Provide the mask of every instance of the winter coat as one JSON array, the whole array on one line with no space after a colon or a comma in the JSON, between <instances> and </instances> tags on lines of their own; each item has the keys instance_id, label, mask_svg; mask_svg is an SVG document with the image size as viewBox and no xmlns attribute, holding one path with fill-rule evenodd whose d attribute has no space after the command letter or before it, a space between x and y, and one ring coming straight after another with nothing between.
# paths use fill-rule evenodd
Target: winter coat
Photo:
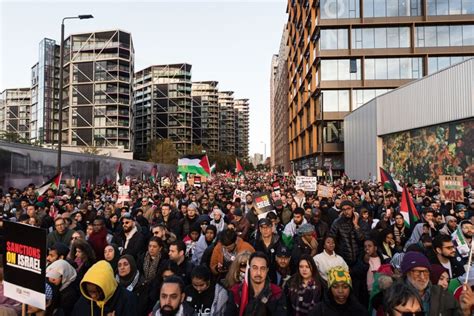
<instances>
[{"instance_id":1,"label":"winter coat","mask_svg":"<svg viewBox=\"0 0 474 316\"><path fill-rule=\"evenodd\" d=\"M145 253L146 247L146 241L145 237L141 231L141 227L137 226L136 226L137 230L130 239L125 249L126 238L125 234L126 233L122 232L114 237L113 242L114 243L123 248L121 255L129 254L133 256L136 261L141 254Z\"/></svg>"},{"instance_id":2,"label":"winter coat","mask_svg":"<svg viewBox=\"0 0 474 316\"><path fill-rule=\"evenodd\" d=\"M57 242L60 242L65 244L66 245L70 245L71 240L72 236L75 231L70 229L66 229L66 231L61 235L55 230L51 232L47 235L47 247L50 248Z\"/></svg>"},{"instance_id":3,"label":"winter coat","mask_svg":"<svg viewBox=\"0 0 474 316\"><path fill-rule=\"evenodd\" d=\"M109 313L115 312L114 316L123 316L134 315L137 309L136 304L136 299L134 295L121 286L117 284L110 264L104 260L102 260L93 265L85 275L80 284L80 290L82 295L75 305L72 315L83 316L107 315ZM104 299L100 301L95 301L87 294L85 282L91 283L99 287L105 295Z\"/></svg>"},{"instance_id":4,"label":"winter coat","mask_svg":"<svg viewBox=\"0 0 474 316\"><path fill-rule=\"evenodd\" d=\"M336 242L336 251L345 261L349 266L351 266L356 263L358 255L361 250L360 244L364 239L364 235L361 229L355 229L351 218L341 217L335 220L330 230L329 235L335 238Z\"/></svg>"},{"instance_id":5,"label":"winter coat","mask_svg":"<svg viewBox=\"0 0 474 316\"><path fill-rule=\"evenodd\" d=\"M239 221L235 220L233 222L235 226L235 231L237 232L238 236L245 240L246 241L248 240L248 236L250 231L250 223L246 217L241 217L241 218Z\"/></svg>"},{"instance_id":6,"label":"winter coat","mask_svg":"<svg viewBox=\"0 0 474 316\"><path fill-rule=\"evenodd\" d=\"M214 288L214 295L212 305L210 310L209 315L218 316L223 316L229 313L233 307L231 306L232 302L229 298L229 294L227 290L223 286L216 284ZM193 305L193 300L195 300L197 296L202 295L206 295L206 293L198 293L190 284L185 290L187 296L185 300L191 305Z\"/></svg>"},{"instance_id":7,"label":"winter coat","mask_svg":"<svg viewBox=\"0 0 474 316\"><path fill-rule=\"evenodd\" d=\"M211 271L216 275L220 273L218 271L217 268L218 264L224 264L223 245L219 242L218 242L215 247L212 253L211 259L210 266ZM243 240L239 237L237 237L236 246L235 250L236 254L239 254L245 251L248 251L252 253L256 250L248 243Z\"/></svg>"},{"instance_id":8,"label":"winter coat","mask_svg":"<svg viewBox=\"0 0 474 316\"><path fill-rule=\"evenodd\" d=\"M251 286L249 283L248 302L243 315L248 316L252 316L256 315L261 316L287 316L287 305L286 298L281 288L271 283L267 280L264 288L258 296L254 297ZM242 284L236 284L230 289L233 301L238 310L240 309L242 289Z\"/></svg>"},{"instance_id":9,"label":"winter coat","mask_svg":"<svg viewBox=\"0 0 474 316\"><path fill-rule=\"evenodd\" d=\"M191 261L195 266L200 265L202 256L203 256L204 251L208 248L209 244L208 246L207 242L205 238L205 235L201 235L196 244L194 248L194 249Z\"/></svg>"},{"instance_id":10,"label":"winter coat","mask_svg":"<svg viewBox=\"0 0 474 316\"><path fill-rule=\"evenodd\" d=\"M180 315L178 310L178 314L175 315L186 316L192 316L194 315L194 311L192 307L186 302L183 302L181 305L180 310L182 307L182 312ZM161 316L160 309L160 303L161 302L157 301L153 308L153 309L149 316Z\"/></svg>"},{"instance_id":11,"label":"winter coat","mask_svg":"<svg viewBox=\"0 0 474 316\"><path fill-rule=\"evenodd\" d=\"M259 233L257 239L252 242L252 246L254 247L255 251L259 251L263 252L267 255L270 260L270 265L274 264L275 260L275 254L281 243L280 238L277 234L273 234L271 243L270 244L267 249L260 235Z\"/></svg>"},{"instance_id":12,"label":"winter coat","mask_svg":"<svg viewBox=\"0 0 474 316\"><path fill-rule=\"evenodd\" d=\"M333 298L331 291L327 290L324 296L322 301L317 304L313 310L308 313L308 316L365 316L369 316L367 308L360 304L355 297L351 294L347 300L346 304L342 305L336 303Z\"/></svg>"}]
</instances>

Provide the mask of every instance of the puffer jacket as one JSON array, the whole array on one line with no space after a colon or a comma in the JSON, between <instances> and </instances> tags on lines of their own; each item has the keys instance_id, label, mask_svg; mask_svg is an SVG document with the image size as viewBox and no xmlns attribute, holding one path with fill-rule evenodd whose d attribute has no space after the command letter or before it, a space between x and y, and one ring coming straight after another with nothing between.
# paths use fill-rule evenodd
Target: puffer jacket
<instances>
[{"instance_id":1,"label":"puffer jacket","mask_svg":"<svg viewBox=\"0 0 474 316\"><path fill-rule=\"evenodd\" d=\"M352 221L353 220L345 217L338 217L333 223L330 230L329 235L335 238L336 242L336 251L346 262L350 266L354 265L357 261L358 256L359 252L362 248L360 244L364 239L364 235L362 229L355 229Z\"/></svg>"}]
</instances>

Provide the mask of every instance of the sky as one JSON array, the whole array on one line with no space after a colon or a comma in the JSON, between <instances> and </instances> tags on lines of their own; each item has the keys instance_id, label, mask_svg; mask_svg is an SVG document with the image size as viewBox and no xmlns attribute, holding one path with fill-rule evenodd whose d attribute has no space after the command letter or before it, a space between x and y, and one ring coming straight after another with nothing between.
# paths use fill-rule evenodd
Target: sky
<instances>
[{"instance_id":1,"label":"sky","mask_svg":"<svg viewBox=\"0 0 474 316\"><path fill-rule=\"evenodd\" d=\"M67 20L65 35L76 33L103 30L119 29L131 32L135 50L135 69L140 70L152 64L180 63L184 62L192 64L192 81L212 80L219 82L219 90L224 91L234 91L234 98L248 98L250 103L250 154L259 153L270 153L270 80L272 55L278 53L283 27L287 19L286 10L286 0L251 0L232 1L228 0L208 1L189 0L157 1L145 0L137 1L111 0L93 1L48 1L0 0L0 92L7 88L29 87L31 79L31 68L38 60L38 43L45 37L60 41L60 25L63 17L84 14L93 14L94 20Z\"/></svg>"}]
</instances>

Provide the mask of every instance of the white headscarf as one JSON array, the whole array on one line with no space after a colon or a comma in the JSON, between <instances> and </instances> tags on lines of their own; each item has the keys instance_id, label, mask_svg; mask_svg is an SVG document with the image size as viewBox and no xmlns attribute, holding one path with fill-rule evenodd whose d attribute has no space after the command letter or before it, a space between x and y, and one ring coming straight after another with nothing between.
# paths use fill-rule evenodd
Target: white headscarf
<instances>
[{"instance_id":1,"label":"white headscarf","mask_svg":"<svg viewBox=\"0 0 474 316\"><path fill-rule=\"evenodd\" d=\"M76 270L73 267L73 266L63 259L58 259L60 260L55 261L50 265L46 268L46 277L50 277L57 278L62 277L60 290L61 291L71 284L75 280L77 276Z\"/></svg>"}]
</instances>

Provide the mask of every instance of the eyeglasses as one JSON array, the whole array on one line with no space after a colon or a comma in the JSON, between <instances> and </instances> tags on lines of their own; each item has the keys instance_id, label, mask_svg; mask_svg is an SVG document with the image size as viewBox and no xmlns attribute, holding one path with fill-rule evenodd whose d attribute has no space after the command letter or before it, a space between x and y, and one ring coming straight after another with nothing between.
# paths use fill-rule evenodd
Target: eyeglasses
<instances>
[{"instance_id":1,"label":"eyeglasses","mask_svg":"<svg viewBox=\"0 0 474 316\"><path fill-rule=\"evenodd\" d=\"M419 277L423 274L424 276L428 276L430 275L430 271L428 270L411 270L411 272L415 277Z\"/></svg>"},{"instance_id":2,"label":"eyeglasses","mask_svg":"<svg viewBox=\"0 0 474 316\"><path fill-rule=\"evenodd\" d=\"M410 312L402 312L395 308L394 310L401 314L401 316L424 316L425 314L425 312L424 311Z\"/></svg>"}]
</instances>

